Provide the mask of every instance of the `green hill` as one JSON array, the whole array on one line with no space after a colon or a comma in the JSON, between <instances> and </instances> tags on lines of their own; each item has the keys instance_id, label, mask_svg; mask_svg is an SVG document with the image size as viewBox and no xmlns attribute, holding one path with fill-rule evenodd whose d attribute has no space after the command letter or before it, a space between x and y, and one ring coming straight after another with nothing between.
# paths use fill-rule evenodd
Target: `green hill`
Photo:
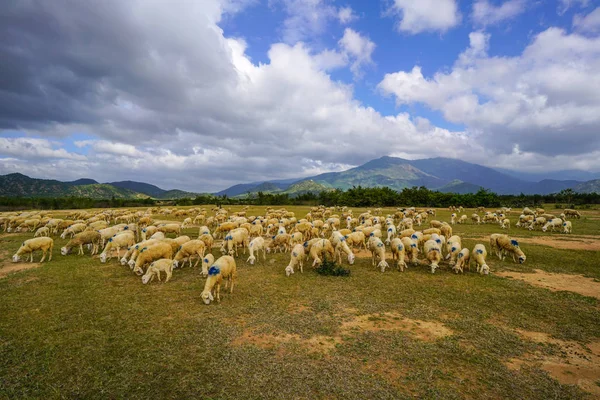
<instances>
[{"instance_id":1,"label":"green hill","mask_svg":"<svg viewBox=\"0 0 600 400\"><path fill-rule=\"evenodd\" d=\"M589 181L576 185L573 189L574 192L583 193L600 193L600 179L595 179L597 180L593 180Z\"/></svg>"}]
</instances>

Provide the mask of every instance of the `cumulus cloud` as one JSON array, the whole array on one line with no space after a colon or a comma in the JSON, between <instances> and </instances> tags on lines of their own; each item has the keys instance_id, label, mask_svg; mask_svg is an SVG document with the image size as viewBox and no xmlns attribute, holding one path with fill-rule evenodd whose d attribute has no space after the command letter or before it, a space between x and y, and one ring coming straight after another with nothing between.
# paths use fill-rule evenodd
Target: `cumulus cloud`
<instances>
[{"instance_id":1,"label":"cumulus cloud","mask_svg":"<svg viewBox=\"0 0 600 400\"><path fill-rule=\"evenodd\" d=\"M282 33L284 42L291 44L301 41L305 41L315 36L321 35L326 30L327 24L330 20L337 18L341 20L338 10L326 0L278 0L282 5L287 16L283 23Z\"/></svg>"},{"instance_id":2,"label":"cumulus cloud","mask_svg":"<svg viewBox=\"0 0 600 400\"><path fill-rule=\"evenodd\" d=\"M482 26L493 25L497 24L503 21L511 19L525 12L526 4L525 0L508 0L497 6L489 2L489 0L476 0L473 5L472 18L475 24Z\"/></svg>"},{"instance_id":3,"label":"cumulus cloud","mask_svg":"<svg viewBox=\"0 0 600 400\"><path fill-rule=\"evenodd\" d=\"M374 64L371 57L376 45L368 37L364 36L350 28L346 28L343 37L340 39L339 44L345 54L349 55L354 60L351 66L351 70L355 76L359 76L361 72L361 67L365 65Z\"/></svg>"},{"instance_id":4,"label":"cumulus cloud","mask_svg":"<svg viewBox=\"0 0 600 400\"><path fill-rule=\"evenodd\" d=\"M337 17L341 24L347 24L357 19L358 18L354 13L351 7L347 6L345 7L339 7Z\"/></svg>"},{"instance_id":5,"label":"cumulus cloud","mask_svg":"<svg viewBox=\"0 0 600 400\"><path fill-rule=\"evenodd\" d=\"M573 26L576 30L587 33L595 34L600 33L600 6L593 11L587 15L578 15L574 16L573 22Z\"/></svg>"},{"instance_id":6,"label":"cumulus cloud","mask_svg":"<svg viewBox=\"0 0 600 400\"><path fill-rule=\"evenodd\" d=\"M417 1L411 0L394 0L389 12L398 17L397 30L401 32L412 34L416 34L424 32L444 32L460 23L461 17L456 0L421 0Z\"/></svg>"},{"instance_id":7,"label":"cumulus cloud","mask_svg":"<svg viewBox=\"0 0 600 400\"><path fill-rule=\"evenodd\" d=\"M560 15L562 15L572 7L583 7L581 8L587 7L590 2L590 0L559 0L558 13Z\"/></svg>"},{"instance_id":8,"label":"cumulus cloud","mask_svg":"<svg viewBox=\"0 0 600 400\"><path fill-rule=\"evenodd\" d=\"M419 67L415 67L412 71L387 74L379 86L384 93L392 94L400 104L422 103L442 112L447 121L466 125L469 132L478 132L482 143L504 154L511 154L516 145L522 152L548 156L584 154L600 150L600 141L597 134L600 123L600 78L596 72L600 67L600 38L569 34L560 29L552 28L538 34L518 57L491 57L487 55L488 36L482 33L470 34L471 45L458 59L451 71L435 73L431 78L424 77Z\"/></svg>"}]
</instances>

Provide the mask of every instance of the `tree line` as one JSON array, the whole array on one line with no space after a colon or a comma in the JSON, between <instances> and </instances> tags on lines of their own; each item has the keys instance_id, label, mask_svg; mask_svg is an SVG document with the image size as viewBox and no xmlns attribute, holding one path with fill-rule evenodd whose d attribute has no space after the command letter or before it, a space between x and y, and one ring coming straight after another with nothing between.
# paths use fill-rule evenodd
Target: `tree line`
<instances>
[{"instance_id":1,"label":"tree line","mask_svg":"<svg viewBox=\"0 0 600 400\"><path fill-rule=\"evenodd\" d=\"M432 191L422 186L406 188L401 191L396 191L386 187L376 188L367 188L359 186L346 190L340 189L315 193L305 193L293 197L287 194L265 193L261 192L249 194L243 197L230 198L226 196L200 195L194 198L185 198L173 200L137 199L94 199L78 197L50 198L20 197L0 197L0 209L5 210L34 209L75 209L158 206L162 205L177 206L212 204L221 205L269 205L273 206L296 205L312 205L363 207L401 207L405 206L428 207L447 207L451 205L472 208L480 206L489 207L505 206L518 208L526 206L535 206L554 203L557 208L572 208L593 204L600 204L600 193L577 193L567 189L555 194L541 195L499 195L483 188L475 193L461 194Z\"/></svg>"}]
</instances>

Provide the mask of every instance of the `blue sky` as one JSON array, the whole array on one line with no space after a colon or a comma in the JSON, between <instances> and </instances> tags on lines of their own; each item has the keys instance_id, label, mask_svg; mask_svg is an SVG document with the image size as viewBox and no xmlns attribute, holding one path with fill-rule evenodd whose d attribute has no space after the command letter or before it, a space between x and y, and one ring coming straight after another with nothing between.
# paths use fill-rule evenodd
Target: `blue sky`
<instances>
[{"instance_id":1,"label":"blue sky","mask_svg":"<svg viewBox=\"0 0 600 400\"><path fill-rule=\"evenodd\" d=\"M71 180L84 176L103 181L126 179L147 181L165 187L201 191L216 190L241 182L300 177L351 167L384 155L417 158L444 156L500 168L537 173L566 169L600 172L600 2L589 0L392 0L370 1L305 0L177 0L165 2L107 0L103 2L60 0L52 3L10 4L12 18L0 28L0 55L5 62L0 88L0 173L21 172L32 176Z\"/></svg>"}]
</instances>

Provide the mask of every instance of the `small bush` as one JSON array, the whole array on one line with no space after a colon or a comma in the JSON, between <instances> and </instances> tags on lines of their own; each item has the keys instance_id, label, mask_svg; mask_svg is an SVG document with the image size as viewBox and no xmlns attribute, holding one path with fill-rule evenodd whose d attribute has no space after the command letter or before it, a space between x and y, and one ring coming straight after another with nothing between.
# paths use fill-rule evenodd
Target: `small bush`
<instances>
[{"instance_id":1,"label":"small bush","mask_svg":"<svg viewBox=\"0 0 600 400\"><path fill-rule=\"evenodd\" d=\"M349 276L351 271L342 267L337 265L334 261L330 261L324 258L321 264L317 268L316 270L318 274L328 276Z\"/></svg>"}]
</instances>

